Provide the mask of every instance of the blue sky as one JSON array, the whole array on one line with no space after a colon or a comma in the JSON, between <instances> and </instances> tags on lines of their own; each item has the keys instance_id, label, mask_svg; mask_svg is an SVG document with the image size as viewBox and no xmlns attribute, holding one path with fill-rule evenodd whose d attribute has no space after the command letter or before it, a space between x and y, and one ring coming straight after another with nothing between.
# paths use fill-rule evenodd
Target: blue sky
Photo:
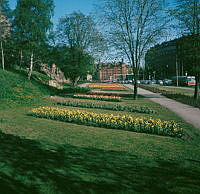
<instances>
[{"instance_id":1,"label":"blue sky","mask_svg":"<svg viewBox=\"0 0 200 194\"><path fill-rule=\"evenodd\" d=\"M80 11L84 13L85 14L87 14L93 11L94 6L93 5L99 1L97 0L54 0L55 7L53 20L54 24L56 24L58 23L58 19L64 16L73 12L74 11ZM16 5L17 0L9 0L10 5L11 9L14 9ZM174 0L164 0L169 3L176 1Z\"/></svg>"},{"instance_id":2,"label":"blue sky","mask_svg":"<svg viewBox=\"0 0 200 194\"><path fill-rule=\"evenodd\" d=\"M55 7L53 20L54 24L57 24L59 18L63 17L64 16L73 12L74 11L80 11L86 14L90 13L93 9L94 6L93 5L98 1L96 0L54 0ZM9 0L10 5L11 9L14 9L16 5L17 0Z\"/></svg>"}]
</instances>

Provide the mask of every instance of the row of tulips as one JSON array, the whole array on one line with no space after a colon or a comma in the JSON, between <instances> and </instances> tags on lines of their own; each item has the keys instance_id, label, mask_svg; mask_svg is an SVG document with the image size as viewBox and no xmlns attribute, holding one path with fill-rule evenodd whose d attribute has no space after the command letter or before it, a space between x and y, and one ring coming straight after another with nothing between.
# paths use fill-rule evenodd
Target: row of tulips
<instances>
[{"instance_id":1,"label":"row of tulips","mask_svg":"<svg viewBox=\"0 0 200 194\"><path fill-rule=\"evenodd\" d=\"M171 121L161 121L160 119L144 118L139 118L128 115L122 115L104 114L100 114L89 112L78 110L71 110L62 108L54 107L38 107L40 108L35 108L31 111L30 115L37 117L58 120L68 122L72 122L85 125L100 127L118 129L127 130L137 132L141 132L154 134L170 136L177 137L181 137L183 134L182 129L178 127L178 126L175 122Z\"/></svg>"},{"instance_id":2,"label":"row of tulips","mask_svg":"<svg viewBox=\"0 0 200 194\"><path fill-rule=\"evenodd\" d=\"M69 101L65 101L63 102L59 102L57 103L58 105L69 106L85 108L93 108L102 109L118 111L136 112L139 113L146 113L148 114L155 113L155 111L150 109L151 108L146 107L136 106L125 106L118 104L103 104L95 103L85 102Z\"/></svg>"},{"instance_id":3,"label":"row of tulips","mask_svg":"<svg viewBox=\"0 0 200 194\"><path fill-rule=\"evenodd\" d=\"M121 97L117 96L112 95L114 96L99 95L95 95L83 94L75 94L72 96L73 98L86 99L98 100L105 101L119 102L121 101Z\"/></svg>"},{"instance_id":4,"label":"row of tulips","mask_svg":"<svg viewBox=\"0 0 200 194\"><path fill-rule=\"evenodd\" d=\"M96 89L98 88L103 89L109 88L118 89L123 89L121 90L126 89L124 85L120 84L106 83L92 83L88 85L89 88Z\"/></svg>"},{"instance_id":5,"label":"row of tulips","mask_svg":"<svg viewBox=\"0 0 200 194\"><path fill-rule=\"evenodd\" d=\"M117 88L111 87L108 87L104 88L98 88L99 90L104 91L110 91L108 90L115 91L127 91L127 89L125 88Z\"/></svg>"}]
</instances>

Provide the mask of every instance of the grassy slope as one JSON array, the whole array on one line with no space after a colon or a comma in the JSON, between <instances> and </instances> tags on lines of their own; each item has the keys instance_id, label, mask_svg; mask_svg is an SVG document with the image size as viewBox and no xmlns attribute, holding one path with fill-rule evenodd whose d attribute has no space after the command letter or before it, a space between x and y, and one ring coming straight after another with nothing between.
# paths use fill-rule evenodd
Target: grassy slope
<instances>
[{"instance_id":1,"label":"grassy slope","mask_svg":"<svg viewBox=\"0 0 200 194\"><path fill-rule=\"evenodd\" d=\"M46 80L49 78L48 77L42 74L34 72L33 74L34 80L31 81L27 80L27 76L23 74L19 74L15 72L9 71L2 71L0 68L0 85L1 83L0 92L0 109L7 107L9 107L21 105L29 105L34 103L41 102L41 99L45 96L51 94L49 93L53 93L54 89L41 84L40 84L38 80Z\"/></svg>"},{"instance_id":2,"label":"grassy slope","mask_svg":"<svg viewBox=\"0 0 200 194\"><path fill-rule=\"evenodd\" d=\"M6 103L0 111L0 130L11 135L0 134L0 164L1 168L0 175L0 189L1 193L23 193L32 191L32 193L100 193L104 192L109 193L168 193L172 192L181 193L198 193L200 188L200 169L199 132L190 125L184 122L173 113L170 112L165 108L141 98L136 103L129 99L123 100L123 104L133 104L149 106L157 111L157 114L151 116L167 120L175 120L189 133L189 138L181 139L116 130L91 127L31 117L27 115L31 108L41 105L55 105L55 102L45 97L45 95L50 95L49 91L41 86L34 82L25 81L23 76L9 72L4 72L0 71L0 83L7 88L0 88L4 95L2 95L0 101ZM95 109L96 112L108 112L117 114L113 111ZM26 97L21 98L15 97L18 95L26 96L33 95L30 99ZM9 102L18 102L7 107ZM147 116L144 114L135 114L139 116ZM86 109L89 111L94 111L94 109Z\"/></svg>"}]
</instances>

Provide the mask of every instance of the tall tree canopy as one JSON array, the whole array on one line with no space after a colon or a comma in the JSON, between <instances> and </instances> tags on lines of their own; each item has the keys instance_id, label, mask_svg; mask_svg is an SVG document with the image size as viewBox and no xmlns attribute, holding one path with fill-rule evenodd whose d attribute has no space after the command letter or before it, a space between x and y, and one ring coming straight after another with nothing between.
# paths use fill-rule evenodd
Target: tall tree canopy
<instances>
[{"instance_id":1,"label":"tall tree canopy","mask_svg":"<svg viewBox=\"0 0 200 194\"><path fill-rule=\"evenodd\" d=\"M170 15L175 19L179 22L176 22L175 24L176 28L180 29L181 30L181 34L195 34L199 33L200 23L200 1L198 0L176 0L176 6L173 8L169 10Z\"/></svg>"},{"instance_id":2,"label":"tall tree canopy","mask_svg":"<svg viewBox=\"0 0 200 194\"><path fill-rule=\"evenodd\" d=\"M5 39L10 33L10 26L9 22L7 18L4 14L6 12L0 11L0 39L1 53L1 57L2 67L4 71L4 65L5 67L4 60L4 55L3 42Z\"/></svg>"},{"instance_id":3,"label":"tall tree canopy","mask_svg":"<svg viewBox=\"0 0 200 194\"><path fill-rule=\"evenodd\" d=\"M98 30L96 24L91 16L87 16L80 12L73 12L72 14L66 15L66 17L60 19L58 26L58 37L60 37L59 42L61 45L66 47L66 53L62 56L67 58L63 62L61 67L64 72L73 82L81 76L85 75L90 70L94 63L92 57L99 53L104 51L105 45L104 39L102 34Z\"/></svg>"},{"instance_id":4,"label":"tall tree canopy","mask_svg":"<svg viewBox=\"0 0 200 194\"><path fill-rule=\"evenodd\" d=\"M64 46L57 46L57 47L53 49L55 50L54 55L57 55L54 58L56 62L56 63L64 73L65 77L70 79L72 81L73 85L76 85L78 80L82 77L82 78L86 76L88 74L93 74L95 70L94 59L94 58L85 51L83 49L76 47L72 47L72 48Z\"/></svg>"},{"instance_id":5,"label":"tall tree canopy","mask_svg":"<svg viewBox=\"0 0 200 194\"><path fill-rule=\"evenodd\" d=\"M10 19L11 15L11 10L9 6L8 0L0 0L0 11L2 12L5 17Z\"/></svg>"},{"instance_id":6,"label":"tall tree canopy","mask_svg":"<svg viewBox=\"0 0 200 194\"><path fill-rule=\"evenodd\" d=\"M180 40L180 45L182 52L181 59L187 61L188 63L188 67L184 67L191 69L196 80L196 84L195 88L194 97L196 100L198 97L198 86L200 79L200 59L199 55L200 43L200 1L198 0L177 0L177 4L175 8L169 10L170 15L175 19L179 21L176 25L177 29L181 29L181 34L184 35ZM179 49L178 47L177 52Z\"/></svg>"},{"instance_id":7,"label":"tall tree canopy","mask_svg":"<svg viewBox=\"0 0 200 194\"><path fill-rule=\"evenodd\" d=\"M80 12L73 12L72 14L66 15L66 17L61 18L59 23L58 26L58 37L60 37L60 43L70 47L76 47L81 48L86 51L86 50L92 54L94 54L98 52L104 51L105 45L104 39L102 33L97 29L97 25L92 17L93 16L87 16Z\"/></svg>"},{"instance_id":8,"label":"tall tree canopy","mask_svg":"<svg viewBox=\"0 0 200 194\"><path fill-rule=\"evenodd\" d=\"M133 68L134 76L134 99L138 98L137 97L137 82L138 72L141 60L144 56L144 54L147 48L158 40L162 34L164 29L166 26L166 21L163 16L162 7L159 0L102 0L103 3L100 7L101 11L103 11L103 14L100 19L104 19L105 24L106 28L109 33L108 35L110 42L111 47L116 49L117 51L128 59Z\"/></svg>"},{"instance_id":9,"label":"tall tree canopy","mask_svg":"<svg viewBox=\"0 0 200 194\"><path fill-rule=\"evenodd\" d=\"M51 18L53 16L54 6L53 0L18 0L17 3L16 9L14 10L13 31L13 35L19 47L19 50L24 51L26 55L30 56L30 65L29 78L30 78L32 70L33 64L33 56L34 56L38 58L41 53L38 53L38 51L41 51L47 40L47 32L51 29L52 25Z\"/></svg>"}]
</instances>

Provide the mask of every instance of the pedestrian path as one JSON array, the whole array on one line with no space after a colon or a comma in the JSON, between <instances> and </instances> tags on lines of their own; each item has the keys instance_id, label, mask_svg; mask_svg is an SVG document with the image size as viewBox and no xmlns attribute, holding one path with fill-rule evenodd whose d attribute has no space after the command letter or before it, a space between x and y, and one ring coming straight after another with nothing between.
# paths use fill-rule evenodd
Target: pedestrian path
<instances>
[{"instance_id":1,"label":"pedestrian path","mask_svg":"<svg viewBox=\"0 0 200 194\"><path fill-rule=\"evenodd\" d=\"M154 93L144 89L140 88L138 88L138 94L143 96L149 99L150 100L155 102L165 107L174 112L187 122L191 124L198 129L200 129L200 109L187 105L165 97L157 93ZM129 84L126 85L126 86L132 89L133 89L133 86Z\"/></svg>"}]
</instances>

